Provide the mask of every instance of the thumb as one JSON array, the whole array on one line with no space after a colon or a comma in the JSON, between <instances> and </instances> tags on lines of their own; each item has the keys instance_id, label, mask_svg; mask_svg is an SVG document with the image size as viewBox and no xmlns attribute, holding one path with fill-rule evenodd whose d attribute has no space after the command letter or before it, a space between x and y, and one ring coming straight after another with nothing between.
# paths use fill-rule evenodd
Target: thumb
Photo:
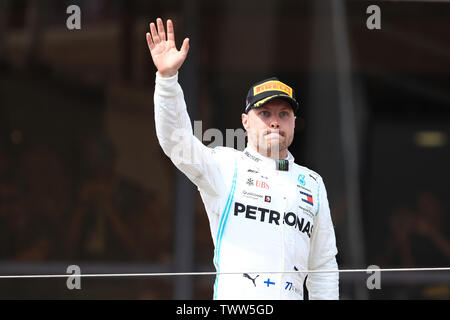
<instances>
[{"instance_id":1,"label":"thumb","mask_svg":"<svg viewBox=\"0 0 450 320\"><path fill-rule=\"evenodd\" d=\"M185 56L186 56L189 50L189 40L190 42L189 38L185 38L187 39L184 39L182 46L180 50L181 53Z\"/></svg>"}]
</instances>

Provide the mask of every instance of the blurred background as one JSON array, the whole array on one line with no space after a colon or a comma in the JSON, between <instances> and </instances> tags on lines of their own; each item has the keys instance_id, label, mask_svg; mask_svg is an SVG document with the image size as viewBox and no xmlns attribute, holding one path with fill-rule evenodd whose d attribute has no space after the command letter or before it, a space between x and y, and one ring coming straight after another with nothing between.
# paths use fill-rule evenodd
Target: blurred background
<instances>
[{"instance_id":1,"label":"blurred background","mask_svg":"<svg viewBox=\"0 0 450 320\"><path fill-rule=\"evenodd\" d=\"M0 0L0 274L65 274L68 266L76 263L84 273L213 271L213 247L207 217L196 188L175 169L158 145L154 129L153 100L155 72L145 39L149 23L160 17L174 20L178 48L185 37L191 38L191 51L179 75L192 120L202 120L202 129L218 128L225 134L226 128L242 128L240 119L249 85L275 75L295 89L301 108L291 152L299 163L320 173L326 184L337 240L340 269L365 268L371 264L386 268L450 266L450 168L450 3L446 1L346 1L248 0L244 1L168 0ZM0 280L0 299L212 299L214 276L146 278L82 278L80 290L67 290L65 279ZM341 299L450 299L450 274L446 272L388 272L381 275L381 290L367 290L367 274L341 274ZM381 9L381 29L369 30L367 7L376 4ZM79 5L81 29L69 30L66 23L72 13L65 13L68 5Z\"/></svg>"}]
</instances>

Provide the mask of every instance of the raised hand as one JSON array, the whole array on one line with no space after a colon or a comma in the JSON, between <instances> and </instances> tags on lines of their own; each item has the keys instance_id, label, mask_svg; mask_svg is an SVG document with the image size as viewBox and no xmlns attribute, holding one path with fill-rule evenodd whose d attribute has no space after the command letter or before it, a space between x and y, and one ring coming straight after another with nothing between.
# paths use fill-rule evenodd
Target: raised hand
<instances>
[{"instance_id":1,"label":"raised hand","mask_svg":"<svg viewBox=\"0 0 450 320\"><path fill-rule=\"evenodd\" d=\"M174 76L185 61L189 48L189 38L184 39L181 49L177 51L175 40L173 24L171 20L167 20L167 40L162 19L158 18L157 21L157 30L153 21L150 25L150 33L146 33L146 39L154 63L159 73L163 77L169 77Z\"/></svg>"}]
</instances>

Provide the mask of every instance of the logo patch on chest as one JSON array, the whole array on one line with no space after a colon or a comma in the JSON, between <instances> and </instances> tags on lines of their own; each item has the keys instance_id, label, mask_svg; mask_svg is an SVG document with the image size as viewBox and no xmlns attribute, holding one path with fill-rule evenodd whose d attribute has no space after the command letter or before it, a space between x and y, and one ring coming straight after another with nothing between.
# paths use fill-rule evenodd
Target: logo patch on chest
<instances>
[{"instance_id":1,"label":"logo patch on chest","mask_svg":"<svg viewBox=\"0 0 450 320\"><path fill-rule=\"evenodd\" d=\"M305 175L299 174L298 178L298 182L303 186L307 185L306 184L305 179Z\"/></svg>"},{"instance_id":2,"label":"logo patch on chest","mask_svg":"<svg viewBox=\"0 0 450 320\"><path fill-rule=\"evenodd\" d=\"M248 178L246 182L247 185L251 186L255 186L259 188L268 189L270 189L269 184L267 182L260 180L255 180L251 178Z\"/></svg>"},{"instance_id":3,"label":"logo patch on chest","mask_svg":"<svg viewBox=\"0 0 450 320\"><path fill-rule=\"evenodd\" d=\"M313 224L309 221L307 219L298 217L295 213L291 212L286 212L283 214L274 210L266 208L243 204L244 203L235 202L234 211L234 216L239 216L243 217L247 219L254 220L260 222L265 222L271 224L278 225L285 224L298 230L299 232L304 233L310 238L313 230Z\"/></svg>"},{"instance_id":4,"label":"logo patch on chest","mask_svg":"<svg viewBox=\"0 0 450 320\"><path fill-rule=\"evenodd\" d=\"M301 191L300 192L301 196L302 194L301 200L306 203L312 206L314 205L313 202L313 196L311 194Z\"/></svg>"}]
</instances>

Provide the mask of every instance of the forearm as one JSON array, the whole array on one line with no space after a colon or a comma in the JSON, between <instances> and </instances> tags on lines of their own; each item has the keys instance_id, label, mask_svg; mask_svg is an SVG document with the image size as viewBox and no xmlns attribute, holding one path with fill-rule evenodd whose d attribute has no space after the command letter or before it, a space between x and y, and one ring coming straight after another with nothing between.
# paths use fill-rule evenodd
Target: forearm
<instances>
[{"instance_id":1,"label":"forearm","mask_svg":"<svg viewBox=\"0 0 450 320\"><path fill-rule=\"evenodd\" d=\"M336 270L336 272L328 272L310 273L308 274L307 283L306 283L310 300L339 300L339 277L338 266L335 258L333 256L328 262L324 264L319 268L315 269L315 271L325 270L328 271L332 270Z\"/></svg>"},{"instance_id":2,"label":"forearm","mask_svg":"<svg viewBox=\"0 0 450 320\"><path fill-rule=\"evenodd\" d=\"M326 190L322 180L320 178L319 191L319 210L315 218L315 224L311 242L309 261L309 269L316 271L338 271L338 267L336 259L337 251L336 242L336 238L330 212ZM321 272L319 273L310 273L306 283L308 290L310 300L316 300L320 299L329 300L334 300L339 299L339 272Z\"/></svg>"},{"instance_id":3,"label":"forearm","mask_svg":"<svg viewBox=\"0 0 450 320\"><path fill-rule=\"evenodd\" d=\"M178 74L168 78L163 78L157 72L156 76L154 97L155 111L155 127L158 140L164 152L171 158L173 157L173 149L180 143L180 139L183 134L192 135L192 129L190 123L189 117L187 113L182 90L178 82Z\"/></svg>"},{"instance_id":4,"label":"forearm","mask_svg":"<svg viewBox=\"0 0 450 320\"><path fill-rule=\"evenodd\" d=\"M169 78L162 78L157 73L154 98L155 106L155 124L158 140L165 154L170 158L177 168L181 171L195 184L209 193L215 195L217 192L217 169L212 150L204 145L201 141L194 136L189 116L187 112L186 105L181 87L177 82L178 74Z\"/></svg>"}]
</instances>

